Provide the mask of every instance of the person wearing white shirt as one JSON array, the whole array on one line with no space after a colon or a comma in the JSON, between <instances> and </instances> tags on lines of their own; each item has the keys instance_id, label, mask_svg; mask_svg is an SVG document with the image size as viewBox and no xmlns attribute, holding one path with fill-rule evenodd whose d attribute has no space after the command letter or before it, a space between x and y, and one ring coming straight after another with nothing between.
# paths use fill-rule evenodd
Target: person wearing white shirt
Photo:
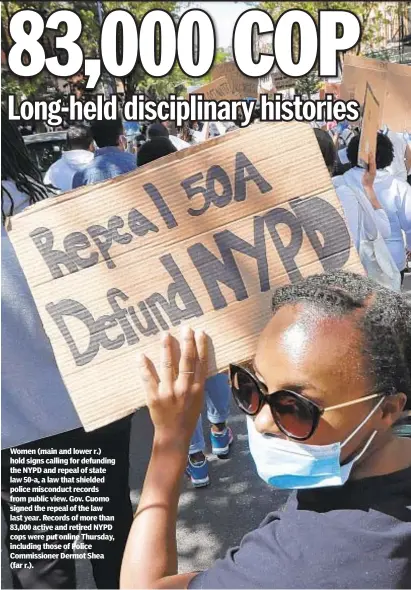
<instances>
[{"instance_id":1,"label":"person wearing white shirt","mask_svg":"<svg viewBox=\"0 0 411 590\"><path fill-rule=\"evenodd\" d=\"M360 238L365 237L372 238L376 227L384 239L388 238L392 232L387 214L382 207L375 193L374 184L377 172L375 158L371 158L369 171L359 168L356 180L357 195L362 199L362 203L369 215L363 217L363 227L359 228L360 213L358 200L352 189L344 181L347 175L333 177L333 183L342 206L350 234L355 245L358 250ZM315 129L314 131L325 162L332 175L336 161L336 149L333 141L329 134L323 130ZM358 136L352 139L358 142Z\"/></svg>"},{"instance_id":2,"label":"person wearing white shirt","mask_svg":"<svg viewBox=\"0 0 411 590\"><path fill-rule=\"evenodd\" d=\"M388 216L391 232L388 236L380 230L394 261L403 277L406 266L406 247L411 250L411 187L405 182L398 179L390 174L386 169L392 164L394 153L392 143L387 135L378 132L377 141L376 166L377 170L373 186L377 201ZM361 189L364 170L355 165L358 158L359 138L353 138L348 147L348 156L351 163L354 167L336 180L337 192L344 208L349 208L350 199L349 188L343 186L347 184L356 189Z\"/></svg>"},{"instance_id":3,"label":"person wearing white shirt","mask_svg":"<svg viewBox=\"0 0 411 590\"><path fill-rule=\"evenodd\" d=\"M382 133L388 137L392 143L394 151L394 155L392 163L386 169L390 174L399 180L405 182L407 181L407 177L411 170L411 149L402 133L397 133L391 130L385 125L382 130Z\"/></svg>"},{"instance_id":4,"label":"person wearing white shirt","mask_svg":"<svg viewBox=\"0 0 411 590\"><path fill-rule=\"evenodd\" d=\"M62 157L50 166L44 178L44 183L64 192L72 189L72 184L74 176L77 172L82 170L94 159L94 144L90 128L84 125L78 124L69 128L67 135L67 139L69 151L63 152Z\"/></svg>"}]
</instances>

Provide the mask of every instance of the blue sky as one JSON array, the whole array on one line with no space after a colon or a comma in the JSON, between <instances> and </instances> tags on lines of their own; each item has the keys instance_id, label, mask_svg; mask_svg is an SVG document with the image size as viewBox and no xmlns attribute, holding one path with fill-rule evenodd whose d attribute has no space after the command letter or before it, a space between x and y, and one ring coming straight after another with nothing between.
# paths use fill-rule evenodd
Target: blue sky
<instances>
[{"instance_id":1,"label":"blue sky","mask_svg":"<svg viewBox=\"0 0 411 590\"><path fill-rule=\"evenodd\" d=\"M226 47L232 45L232 36L235 23L240 14L251 7L245 2L221 1L203 1L191 3L187 8L200 8L204 10L210 15L214 22L217 34L217 47Z\"/></svg>"}]
</instances>

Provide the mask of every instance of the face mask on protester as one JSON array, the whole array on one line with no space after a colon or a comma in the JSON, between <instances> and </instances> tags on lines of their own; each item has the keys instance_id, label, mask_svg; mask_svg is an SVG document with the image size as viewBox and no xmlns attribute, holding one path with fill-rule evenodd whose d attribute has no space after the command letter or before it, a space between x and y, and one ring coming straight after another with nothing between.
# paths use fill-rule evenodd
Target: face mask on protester
<instances>
[{"instance_id":1,"label":"face mask on protester","mask_svg":"<svg viewBox=\"0 0 411 590\"><path fill-rule=\"evenodd\" d=\"M354 431L348 437L345 441L322 446L299 443L290 440L258 433L251 417L247 415L247 423L250 451L255 463L259 476L267 483L275 487L283 489L304 489L334 486L341 486L348 480L354 463L359 460L369 447L378 431L374 431L363 448L357 456L345 465L340 465L341 450L355 435L371 417L382 404L384 397L378 403Z\"/></svg>"}]
</instances>

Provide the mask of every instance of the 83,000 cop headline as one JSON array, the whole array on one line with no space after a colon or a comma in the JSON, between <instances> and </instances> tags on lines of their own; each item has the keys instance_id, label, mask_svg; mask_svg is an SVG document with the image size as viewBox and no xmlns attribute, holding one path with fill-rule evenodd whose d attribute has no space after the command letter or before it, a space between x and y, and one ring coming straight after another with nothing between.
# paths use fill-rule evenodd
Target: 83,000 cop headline
<instances>
[{"instance_id":1,"label":"83,000 cop headline","mask_svg":"<svg viewBox=\"0 0 411 590\"><path fill-rule=\"evenodd\" d=\"M46 69L52 75L65 78L84 71L88 89L95 89L104 68L112 76L121 78L130 75L139 64L149 76L160 78L168 75L177 62L186 77L198 78L207 74L214 62L216 51L216 35L213 21L205 11L198 9L188 10L177 19L167 11L157 9L147 12L139 22L125 9L117 9L106 15L100 31L99 56L85 57L81 42L83 26L80 16L71 10L56 10L45 20L39 12L24 9L15 13L10 20L9 32L13 42L8 55L8 65L11 71L18 76L31 78ZM322 77L338 76L338 52L350 49L358 43L361 35L359 17L346 10L319 10L318 25L306 11L298 9L289 10L274 21L267 12L251 8L239 16L233 30L233 56L239 70L244 75L257 78L266 76L275 66L287 76L294 77L306 76L318 63L318 74ZM56 31L54 56L46 58L44 47L40 41L47 28ZM272 54L262 53L256 49L259 34L272 36ZM293 51L296 29L298 33L299 56L294 56Z\"/></svg>"}]
</instances>

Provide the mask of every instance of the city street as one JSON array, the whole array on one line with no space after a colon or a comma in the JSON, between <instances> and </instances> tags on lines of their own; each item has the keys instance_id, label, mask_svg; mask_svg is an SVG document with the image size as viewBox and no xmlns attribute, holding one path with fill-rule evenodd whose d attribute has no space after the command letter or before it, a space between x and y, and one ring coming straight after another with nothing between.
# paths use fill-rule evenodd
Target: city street
<instances>
[{"instance_id":1,"label":"city street","mask_svg":"<svg viewBox=\"0 0 411 590\"><path fill-rule=\"evenodd\" d=\"M180 504L178 524L178 543L180 571L193 571L205 569L217 558L224 555L227 549L238 544L245 533L258 526L268 512L278 510L284 503L288 494L271 488L258 478L248 449L245 418L233 406L230 421L234 434L234 442L230 458L221 461L210 455L210 469L211 485L207 488L194 490L188 480L184 481ZM152 436L152 429L147 410L142 408L134 415L131 442L131 461L130 478L133 506L137 504L149 458ZM76 562L78 579L77 588L95 588L92 576L91 568L88 562ZM10 577L6 552L2 550L2 588L11 588ZM406 275L405 286L411 297L411 275ZM204 423L205 433L209 427Z\"/></svg>"}]
</instances>

